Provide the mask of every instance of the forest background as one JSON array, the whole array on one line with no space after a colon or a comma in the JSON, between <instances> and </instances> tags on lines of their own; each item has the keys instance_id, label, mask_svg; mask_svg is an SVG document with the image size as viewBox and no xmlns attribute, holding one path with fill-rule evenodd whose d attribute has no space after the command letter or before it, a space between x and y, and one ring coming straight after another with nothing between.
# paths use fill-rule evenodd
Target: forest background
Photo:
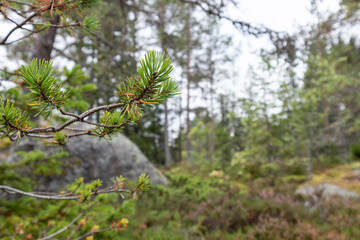
<instances>
[{"instance_id":1,"label":"forest background","mask_svg":"<svg viewBox=\"0 0 360 240\"><path fill-rule=\"evenodd\" d=\"M30 62L34 57L54 61L54 65L67 77L72 76L71 84L63 86L73 92L70 109L80 112L93 107L116 102L113 85L122 82L129 76L137 75L138 59L149 49L161 50L172 59L175 68L174 74L182 89L182 94L151 109L144 109L144 114L136 125L129 125L122 130L169 179L169 187L155 186L138 200L123 200L118 196L109 195L96 200L93 207L83 213L82 205L68 208L69 202L39 201L25 197L12 201L2 200L0 234L6 239L30 239L52 234L69 226L56 237L67 239L75 236L87 238L127 239L359 239L359 203L350 198L324 197L321 190L308 197L295 194L297 188L321 183L334 184L359 195L360 166L359 117L360 112L359 89L360 52L358 34L360 2L353 0L341 0L336 12L323 12L321 1L310 1L310 14L316 20L312 24L297 27L289 33L268 28L266 23L243 22L241 16L229 15L229 9L239 9L242 3L235 1L198 1L176 0L132 1L120 0L116 1L90 1L90 5L68 16L58 11L42 16L44 23L31 25L30 35L18 42L16 37L0 40L5 47L9 66L1 66L1 98L13 100L19 108L26 109L27 97L24 86L19 81L17 68ZM250 81L241 84L241 93L232 89L238 89L237 71L247 69L234 60L243 53L239 47L237 34L257 42L261 38L269 47L255 51L261 61L248 67L246 78ZM5 14L13 8L21 6L25 9L48 1L34 1L29 6L22 1L2 1L0 9L6 22L17 14L21 17L22 11ZM21 179L21 173L16 173L16 167L2 164L1 183L10 184ZM47 48L39 48L40 39L53 35ZM233 34L228 34L221 28L233 26ZM90 119L99 123L101 119L100 112ZM124 227L110 228L116 219ZM2 148L9 147L9 140L2 140ZM30 206L38 211L29 211L25 206ZM44 27L42 33L37 35L37 31Z\"/></svg>"}]
</instances>

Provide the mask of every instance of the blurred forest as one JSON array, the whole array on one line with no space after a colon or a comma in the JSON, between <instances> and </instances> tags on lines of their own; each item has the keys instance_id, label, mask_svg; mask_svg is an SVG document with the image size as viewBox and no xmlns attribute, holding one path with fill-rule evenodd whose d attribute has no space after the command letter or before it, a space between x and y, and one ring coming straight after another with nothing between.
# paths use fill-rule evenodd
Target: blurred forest
<instances>
[{"instance_id":1,"label":"blurred forest","mask_svg":"<svg viewBox=\"0 0 360 240\"><path fill-rule=\"evenodd\" d=\"M100 105L116 103L113 85L125 81L127 77L137 75L138 59L149 49L161 50L173 61L175 78L181 87L181 94L151 109L144 109L144 116L134 125L129 125L121 131L134 142L146 156L168 178L168 186L154 186L137 200L125 200L119 195L108 195L97 198L86 212L84 206L68 201L38 200L27 197L15 199L0 199L0 239L37 239L69 226L54 239L114 239L336 239L360 239L360 78L360 40L358 35L360 2L356 0L340 0L338 12L324 14L319 8L321 1L311 0L311 14L318 20L314 24L300 27L292 34L274 31L266 26L238 20L226 15L229 8L237 9L241 1L223 0L214 1L170 0L103 0L93 2L80 13L75 11L66 16L56 11L41 16L43 24L32 25L34 31L25 38L10 44L6 39L0 39L7 55L8 63L16 63L16 67L1 65L1 98L13 100L18 107L34 113L27 104L29 100L26 88L19 78L18 68L35 58L52 60L61 73L62 87L72 93L66 109L79 113ZM265 39L271 43L272 48L256 50L262 63L249 67L248 76L251 81L244 85L242 93L224 89L224 84L238 68L233 60L242 55L233 42L236 35ZM30 188L37 184L23 177L18 165L10 165L3 162L11 142L7 138L0 141L0 184ZM11 1L1 0L0 11L3 16L2 25L23 14L26 10L46 1ZM26 156L22 164L34 164L42 155L38 151ZM42 173L57 172L51 160L46 167L42 166ZM232 23L232 34L226 35L222 29L225 23ZM123 226L115 231L109 227L117 220L122 221ZM99 123L101 116L99 112L90 119ZM78 28L77 21L82 21L84 29ZM332 193L326 186L337 187ZM62 121L55 116L48 121ZM309 190L305 195L300 188ZM44 27L40 34L35 32Z\"/></svg>"}]
</instances>

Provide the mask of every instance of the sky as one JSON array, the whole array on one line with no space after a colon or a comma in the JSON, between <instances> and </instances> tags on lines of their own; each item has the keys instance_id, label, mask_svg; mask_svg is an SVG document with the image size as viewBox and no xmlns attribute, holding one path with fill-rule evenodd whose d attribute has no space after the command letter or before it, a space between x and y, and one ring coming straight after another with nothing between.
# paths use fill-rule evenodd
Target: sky
<instances>
[{"instance_id":1,"label":"sky","mask_svg":"<svg viewBox=\"0 0 360 240\"><path fill-rule=\"evenodd\" d=\"M273 30L281 32L283 31L292 34L297 32L300 26L305 27L316 22L316 18L310 14L310 9L311 5L309 0L243 0L238 3L238 8L230 8L227 14L234 19L242 20L250 23L261 24ZM231 82L223 85L226 86L231 86L231 90L239 93L243 91L245 85L251 80L248 74L249 66L256 66L260 61L258 54L262 48L268 49L272 47L271 43L266 36L258 38L246 36L234 29L231 23L224 20L222 21L224 34L230 34L234 37L235 46L240 49L239 53L233 63L233 69L237 69L233 72ZM320 5L320 11L324 13L331 12L336 12L339 8L339 0L323 0Z\"/></svg>"}]
</instances>

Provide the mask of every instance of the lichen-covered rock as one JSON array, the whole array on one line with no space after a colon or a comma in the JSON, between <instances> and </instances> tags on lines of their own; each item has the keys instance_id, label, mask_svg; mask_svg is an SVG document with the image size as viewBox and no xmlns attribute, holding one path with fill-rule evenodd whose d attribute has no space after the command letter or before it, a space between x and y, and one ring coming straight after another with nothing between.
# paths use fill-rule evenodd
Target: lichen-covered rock
<instances>
[{"instance_id":1,"label":"lichen-covered rock","mask_svg":"<svg viewBox=\"0 0 360 240\"><path fill-rule=\"evenodd\" d=\"M96 179L101 179L103 182L103 186L108 186L112 184L111 179L113 177L121 175L133 180L143 173L148 174L152 184L167 184L166 178L153 166L136 145L123 135L113 137L111 141L100 140L90 136L83 136L71 139L67 145L60 150L66 151L68 155L57 160L63 162L60 176L43 177L37 178L39 185L36 190L49 190L56 191L69 184L73 183L76 178L83 177L85 182L89 182ZM60 146L50 146L42 140L31 138L25 138L18 143L11 145L10 154L6 161L9 163L19 161L22 157L15 153L19 151L29 152L37 149L42 151L49 155L55 151L59 151Z\"/></svg>"},{"instance_id":2,"label":"lichen-covered rock","mask_svg":"<svg viewBox=\"0 0 360 240\"><path fill-rule=\"evenodd\" d=\"M349 191L336 185L324 183L316 186L305 186L298 189L297 189L296 193L305 196L313 198L313 200L317 201L321 198L328 199L335 196L339 196L346 199L347 198L358 198L360 197L357 193Z\"/></svg>"}]
</instances>

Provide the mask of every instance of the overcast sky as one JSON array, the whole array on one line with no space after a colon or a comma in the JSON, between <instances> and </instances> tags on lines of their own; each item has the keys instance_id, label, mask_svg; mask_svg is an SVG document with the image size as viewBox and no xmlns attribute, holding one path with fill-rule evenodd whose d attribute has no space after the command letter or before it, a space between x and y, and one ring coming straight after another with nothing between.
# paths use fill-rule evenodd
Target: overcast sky
<instances>
[{"instance_id":1,"label":"overcast sky","mask_svg":"<svg viewBox=\"0 0 360 240\"><path fill-rule=\"evenodd\" d=\"M316 18L310 14L310 0L243 0L238 2L238 8L231 8L227 14L234 19L242 20L251 23L261 24L271 29L282 32L295 33L298 31L300 26L304 27L316 22ZM230 90L238 93L244 90L244 86L251 80L247 74L249 65L256 66L260 61L258 54L262 48L268 48L272 46L270 42L266 36L258 38L246 36L235 30L230 22L223 20L223 32L233 36L236 48L241 50L234 61L233 68L231 83L225 83L224 86L230 86ZM320 6L320 11L324 13L334 12L339 9L339 0L323 0Z\"/></svg>"}]
</instances>

